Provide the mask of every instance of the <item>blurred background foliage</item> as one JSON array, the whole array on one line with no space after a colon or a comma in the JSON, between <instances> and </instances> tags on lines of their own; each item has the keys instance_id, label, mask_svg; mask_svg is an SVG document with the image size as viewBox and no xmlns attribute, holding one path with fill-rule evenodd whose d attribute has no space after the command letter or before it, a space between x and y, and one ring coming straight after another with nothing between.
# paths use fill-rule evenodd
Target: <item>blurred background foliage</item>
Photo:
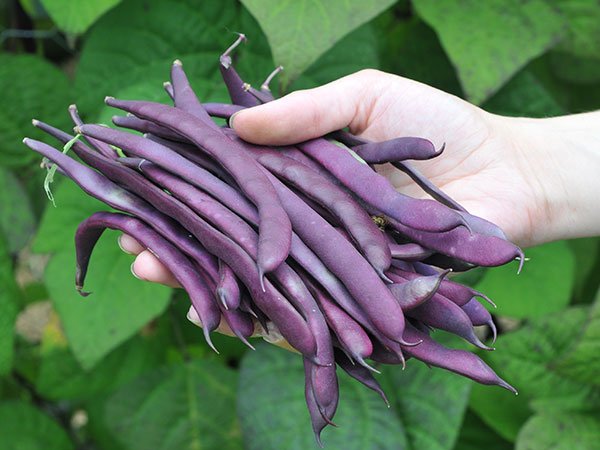
<instances>
[{"instance_id":1,"label":"blurred background foliage","mask_svg":"<svg viewBox=\"0 0 600 450\"><path fill-rule=\"evenodd\" d=\"M596 0L327 0L241 0L0 0L0 449L109 449L113 450L164 449L315 449L304 399L300 357L266 345L251 353L230 337L214 337L221 354L210 353L198 330L184 319L188 304L182 292L138 281L128 271L133 258L117 249L115 233L106 233L98 247L88 282L93 295L83 300L73 290L74 263L73 232L80 219L103 207L65 181L55 183L56 209L43 194L40 162L20 142L23 136L42 138L29 123L35 117L68 129L67 105L75 102L86 120L109 123L111 114L101 101L105 95L168 101L161 88L173 59L181 58L196 89L205 101L227 100L218 71L218 56L234 38L233 31L243 31L250 39L239 53L238 70L250 82L258 85L276 64L287 67L277 87L280 93L318 85L369 66L422 81L504 115L544 117L600 108L600 3ZM517 397L411 361L407 369L385 367L380 378L392 402L389 410L376 395L341 376L341 401L336 421L341 427L326 430L323 437L327 449L499 450L594 449L600 441L600 280L599 239L595 238L552 243L527 250L530 260L517 278L514 266L472 271L460 277L490 295L499 306L493 312L501 330L496 352L480 355L521 392Z\"/></svg>"}]
</instances>

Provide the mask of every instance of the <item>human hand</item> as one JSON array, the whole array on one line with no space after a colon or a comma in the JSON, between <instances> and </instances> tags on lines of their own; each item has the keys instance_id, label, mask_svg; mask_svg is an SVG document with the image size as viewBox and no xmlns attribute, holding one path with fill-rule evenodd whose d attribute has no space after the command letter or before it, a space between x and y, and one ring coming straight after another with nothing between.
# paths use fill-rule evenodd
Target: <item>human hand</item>
<instances>
[{"instance_id":1,"label":"human hand","mask_svg":"<svg viewBox=\"0 0 600 450\"><path fill-rule=\"evenodd\" d=\"M348 126L353 133L377 142L401 136L417 136L429 139L439 148L444 142L447 148L441 156L429 161L417 161L413 164L435 184L460 203L470 212L493 222L500 226L511 240L524 247L556 239L596 233L600 218L597 210L590 210L582 193L590 189L590 181L595 179L600 157L597 153L587 158L565 157L564 147L574 150L581 145L574 132L581 128L598 129L598 117L592 114L542 120L509 118L491 114L454 96L415 81L373 70L365 70L314 89L295 92L280 99L236 114L231 124L239 135L249 142L275 145L292 144ZM123 237L121 244L124 249L139 255L131 269L141 278L173 286L177 282L150 252L144 251L130 237ZM407 176L389 166L381 166L381 170L397 188L410 195L421 197L426 196Z\"/></svg>"}]
</instances>

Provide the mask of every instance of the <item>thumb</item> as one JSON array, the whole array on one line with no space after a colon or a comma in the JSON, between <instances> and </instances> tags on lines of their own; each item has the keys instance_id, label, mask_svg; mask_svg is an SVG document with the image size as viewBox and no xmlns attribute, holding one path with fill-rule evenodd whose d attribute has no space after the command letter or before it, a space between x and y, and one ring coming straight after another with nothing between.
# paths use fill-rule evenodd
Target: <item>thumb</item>
<instances>
[{"instance_id":1,"label":"thumb","mask_svg":"<svg viewBox=\"0 0 600 450\"><path fill-rule=\"evenodd\" d=\"M368 114L360 106L366 96L365 89L373 86L369 79L379 73L374 70L364 70L316 88L294 92L274 101L238 112L230 119L230 124L242 139L256 144L285 145L305 141L348 126L352 128L362 128L359 124L367 122Z\"/></svg>"}]
</instances>

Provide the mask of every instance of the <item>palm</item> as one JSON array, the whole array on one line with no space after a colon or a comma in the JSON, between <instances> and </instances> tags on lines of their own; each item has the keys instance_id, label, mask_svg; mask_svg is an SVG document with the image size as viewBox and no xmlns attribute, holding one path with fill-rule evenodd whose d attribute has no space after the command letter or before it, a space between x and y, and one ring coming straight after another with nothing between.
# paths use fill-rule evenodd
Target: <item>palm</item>
<instances>
[{"instance_id":1,"label":"palm","mask_svg":"<svg viewBox=\"0 0 600 450\"><path fill-rule=\"evenodd\" d=\"M525 177L527 162L504 133L495 133L497 125L493 116L455 97L425 85L408 80L398 83L398 77L389 76L389 84L385 89L385 95L378 95L361 127L352 128L371 140L384 140L402 136L418 136L430 139L438 148L445 142L447 148L440 157L429 161L417 161L412 163L439 187L473 213L496 223L513 239L519 242L531 242L531 224L534 213L525 205L533 205L531 181ZM423 192L407 176L390 166L384 166L379 170L388 176L397 188L411 196L424 196Z\"/></svg>"}]
</instances>

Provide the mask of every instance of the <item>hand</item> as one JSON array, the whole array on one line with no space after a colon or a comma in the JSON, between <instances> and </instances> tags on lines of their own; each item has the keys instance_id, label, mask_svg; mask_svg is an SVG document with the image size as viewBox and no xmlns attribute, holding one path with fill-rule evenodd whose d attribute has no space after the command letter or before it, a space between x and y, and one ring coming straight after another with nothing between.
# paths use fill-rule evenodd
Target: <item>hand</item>
<instances>
[{"instance_id":1,"label":"hand","mask_svg":"<svg viewBox=\"0 0 600 450\"><path fill-rule=\"evenodd\" d=\"M365 70L314 89L295 92L280 99L236 114L232 124L238 134L247 141L262 144L292 144L348 126L351 132L375 141L385 140L400 136L416 136L428 138L438 147L445 143L446 151L439 158L414 163L428 178L472 213L498 224L511 240L524 247L552 240L600 233L600 209L587 196L599 182L600 157L599 114L594 113L550 119L524 119L503 117L491 114L454 96L415 81L373 70ZM126 251L139 254L132 268L140 278L173 286L177 284L168 271L150 254L129 237L124 236L120 243ZM402 173L390 167L382 166L381 170L397 188L410 195L421 197L425 196L415 184Z\"/></svg>"}]
</instances>

